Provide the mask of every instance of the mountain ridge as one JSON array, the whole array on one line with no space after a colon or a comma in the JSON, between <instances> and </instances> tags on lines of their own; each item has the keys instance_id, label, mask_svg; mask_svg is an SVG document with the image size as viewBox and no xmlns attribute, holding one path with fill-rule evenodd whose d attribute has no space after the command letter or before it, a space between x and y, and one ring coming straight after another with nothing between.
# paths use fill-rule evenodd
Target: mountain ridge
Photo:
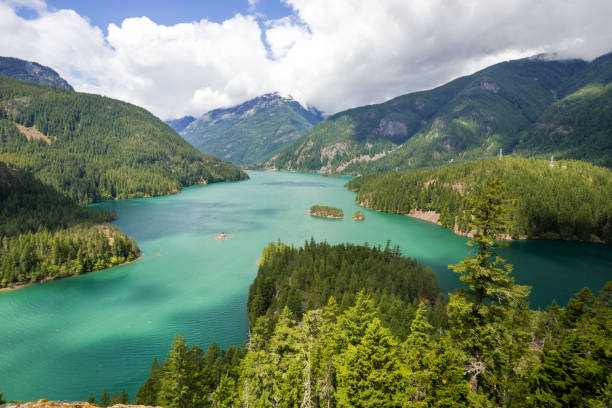
<instances>
[{"instance_id":1,"label":"mountain ridge","mask_svg":"<svg viewBox=\"0 0 612 408\"><path fill-rule=\"evenodd\" d=\"M322 113L313 107L305 108L290 96L282 96L277 91L259 96L232 107L216 109L206 113L196 120L192 122L180 133L183 138L204 153L215 155L242 165L249 165L261 160L279 151L294 141L314 125L323 119Z\"/></svg>"},{"instance_id":2,"label":"mountain ridge","mask_svg":"<svg viewBox=\"0 0 612 408\"><path fill-rule=\"evenodd\" d=\"M0 57L0 75L23 81L67 90L74 91L73 87L55 71L51 68L35 62L23 60L11 57Z\"/></svg>"},{"instance_id":3,"label":"mountain ridge","mask_svg":"<svg viewBox=\"0 0 612 408\"><path fill-rule=\"evenodd\" d=\"M326 173L367 173L424 168L460 161L470 161L498 155L501 148L504 154L523 149L523 155L531 153L524 147L537 122L550 107L587 83L609 80L612 75L612 53L604 55L589 63L581 60L550 60L542 56L538 56L499 63L432 89L401 95L384 103L354 108L332 115L314 127L292 145L268 159L257 164L258 168L321 172ZM602 164L608 163L609 149L604 139L599 145L598 154L606 157L594 162ZM575 152L570 158L583 159L585 154ZM537 149L538 154L549 154L549 149ZM608 136L612 128L605 126Z\"/></svg>"}]
</instances>

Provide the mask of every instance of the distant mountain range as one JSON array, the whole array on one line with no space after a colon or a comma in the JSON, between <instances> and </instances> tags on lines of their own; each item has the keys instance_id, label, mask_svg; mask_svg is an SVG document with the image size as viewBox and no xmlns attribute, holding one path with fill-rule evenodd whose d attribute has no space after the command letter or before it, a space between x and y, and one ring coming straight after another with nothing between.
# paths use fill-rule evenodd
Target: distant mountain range
<instances>
[{"instance_id":1,"label":"distant mountain range","mask_svg":"<svg viewBox=\"0 0 612 408\"><path fill-rule=\"evenodd\" d=\"M553 154L561 158L583 159L612 168L612 54L607 54L589 63L581 60L554 61L541 56L500 63L465 77L461 77L435 89L403 95L384 103L352 109L335 114L311 129L299 140L263 163L259 167L302 171L367 173L421 168L491 157L501 153L525 156L541 156Z\"/></svg>"},{"instance_id":2,"label":"distant mountain range","mask_svg":"<svg viewBox=\"0 0 612 408\"><path fill-rule=\"evenodd\" d=\"M0 57L0 75L23 81L34 83L40 85L50 86L73 91L73 87L56 72L52 69L37 63L10 57Z\"/></svg>"},{"instance_id":3,"label":"distant mountain range","mask_svg":"<svg viewBox=\"0 0 612 408\"><path fill-rule=\"evenodd\" d=\"M194 121L196 120L196 118L192 116L184 116L184 117L176 119L170 120L165 121L165 123L169 125L171 127L178 133L182 132L186 127Z\"/></svg>"},{"instance_id":4,"label":"distant mountain range","mask_svg":"<svg viewBox=\"0 0 612 408\"><path fill-rule=\"evenodd\" d=\"M211 154L241 165L249 165L263 160L280 151L297 140L313 126L323 119L322 113L314 108L304 108L301 104L290 97L284 97L277 93L270 93L255 98L236 106L229 108L212 110L190 124L180 133L183 138L204 153Z\"/></svg>"}]
</instances>

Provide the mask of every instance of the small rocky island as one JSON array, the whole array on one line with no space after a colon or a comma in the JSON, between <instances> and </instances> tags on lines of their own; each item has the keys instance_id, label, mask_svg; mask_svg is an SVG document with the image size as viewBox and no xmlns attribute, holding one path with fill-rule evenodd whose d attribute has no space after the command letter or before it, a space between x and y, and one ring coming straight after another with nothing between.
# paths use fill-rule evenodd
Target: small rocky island
<instances>
[{"instance_id":1,"label":"small rocky island","mask_svg":"<svg viewBox=\"0 0 612 408\"><path fill-rule=\"evenodd\" d=\"M231 238L235 238L235 234L232 234L228 236L225 232L221 232L214 238L217 240L226 240Z\"/></svg>"},{"instance_id":2,"label":"small rocky island","mask_svg":"<svg viewBox=\"0 0 612 408\"><path fill-rule=\"evenodd\" d=\"M344 216L343 212L341 209L333 207L316 205L313 205L310 209L309 213L312 216L327 218L343 218Z\"/></svg>"},{"instance_id":3,"label":"small rocky island","mask_svg":"<svg viewBox=\"0 0 612 408\"><path fill-rule=\"evenodd\" d=\"M365 218L364 214L360 211L356 211L354 215L352 217L353 220L358 221L364 221L365 219Z\"/></svg>"}]
</instances>

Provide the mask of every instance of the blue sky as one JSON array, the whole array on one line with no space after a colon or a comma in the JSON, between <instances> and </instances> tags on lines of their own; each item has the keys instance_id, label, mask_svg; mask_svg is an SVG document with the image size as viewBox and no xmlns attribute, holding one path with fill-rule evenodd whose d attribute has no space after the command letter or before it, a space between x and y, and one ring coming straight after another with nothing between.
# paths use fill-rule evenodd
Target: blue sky
<instances>
[{"instance_id":1,"label":"blue sky","mask_svg":"<svg viewBox=\"0 0 612 408\"><path fill-rule=\"evenodd\" d=\"M247 14L253 11L247 0L110 0L50 0L46 2L50 9L72 9L82 16L86 16L90 22L106 31L108 25L112 23L119 26L125 18L145 16L159 24L168 25L174 25L178 23L198 21L202 19L219 23L231 18L238 13ZM254 11L266 19L277 19L291 14L292 10L279 0L260 0L256 3ZM22 9L23 14L28 13L27 9Z\"/></svg>"}]
</instances>

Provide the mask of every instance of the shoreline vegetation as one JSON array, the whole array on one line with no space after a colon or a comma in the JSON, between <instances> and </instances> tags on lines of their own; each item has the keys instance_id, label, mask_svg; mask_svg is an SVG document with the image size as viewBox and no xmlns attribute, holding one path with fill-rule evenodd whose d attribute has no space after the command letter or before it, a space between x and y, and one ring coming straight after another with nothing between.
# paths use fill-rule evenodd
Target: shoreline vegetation
<instances>
[{"instance_id":1,"label":"shoreline vegetation","mask_svg":"<svg viewBox=\"0 0 612 408\"><path fill-rule=\"evenodd\" d=\"M344 214L342 209L326 206L314 205L310 208L309 213L312 217L313 216L325 218L339 219L344 218Z\"/></svg>"},{"instance_id":2,"label":"shoreline vegetation","mask_svg":"<svg viewBox=\"0 0 612 408\"><path fill-rule=\"evenodd\" d=\"M140 258L141 252L135 241L114 225L106 224L81 224L54 231L43 229L32 232L27 232L14 236L3 237L0 249L0 290L5 289L14 290L34 284L41 283L103 270L133 262Z\"/></svg>"},{"instance_id":3,"label":"shoreline vegetation","mask_svg":"<svg viewBox=\"0 0 612 408\"><path fill-rule=\"evenodd\" d=\"M37 285L43 285L47 283L55 281L64 279L71 278L83 275L106 271L113 268L132 264L142 259L143 255L141 252L136 257L130 260L125 260L124 262L110 265L103 269L99 269L81 273L80 274L64 276L46 277L41 280L32 282L22 282L14 284L11 286L4 287L0 287L0 294L4 292L10 292L18 290Z\"/></svg>"},{"instance_id":4,"label":"shoreline vegetation","mask_svg":"<svg viewBox=\"0 0 612 408\"><path fill-rule=\"evenodd\" d=\"M108 222L116 218L116 214L103 210L97 210L79 205L73 200L49 185L42 182L31 173L22 169L0 162L0 251L0 287L19 288L31 283L42 282L104 269L134 260L140 255L140 250L133 239Z\"/></svg>"},{"instance_id":5,"label":"shoreline vegetation","mask_svg":"<svg viewBox=\"0 0 612 408\"><path fill-rule=\"evenodd\" d=\"M470 237L473 233L471 227L470 200L488 181L496 177L500 178L508 188L508 198L513 204L513 210L506 215L510 229L498 238L506 240L546 239L612 244L612 203L609 199L609 193L612 189L612 173L609 169L574 160L550 161L531 159L503 158L458 165L454 165L414 172L367 175L351 180L345 187L357 193L355 201L360 206L377 211L408 216L437 224L453 231L458 235Z\"/></svg>"}]
</instances>

